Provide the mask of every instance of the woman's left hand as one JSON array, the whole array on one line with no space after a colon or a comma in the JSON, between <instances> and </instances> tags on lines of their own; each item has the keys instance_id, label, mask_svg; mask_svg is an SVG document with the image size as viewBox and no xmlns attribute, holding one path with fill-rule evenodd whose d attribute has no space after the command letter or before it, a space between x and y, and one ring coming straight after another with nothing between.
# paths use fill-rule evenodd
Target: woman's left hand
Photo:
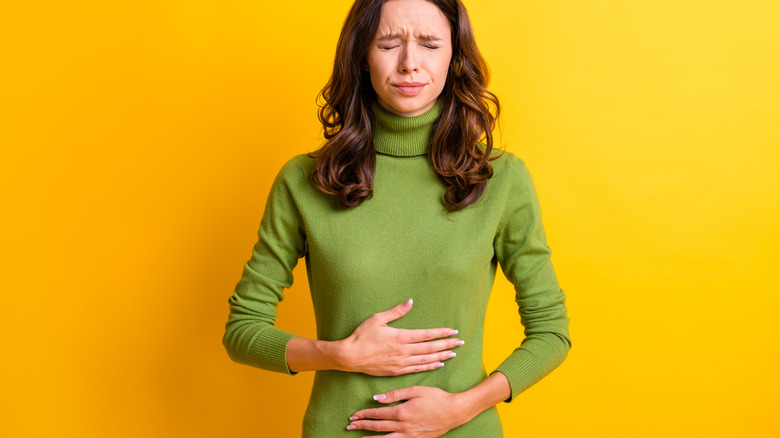
<instances>
[{"instance_id":1,"label":"woman's left hand","mask_svg":"<svg viewBox=\"0 0 780 438\"><path fill-rule=\"evenodd\" d=\"M348 430L354 430L359 429L378 432L392 432L384 436L390 438L433 438L441 436L450 430L468 422L471 418L465 405L457 393L449 393L438 388L416 386L395 390L374 396L378 402L386 404L407 400L397 405L357 411L350 419Z\"/></svg>"}]
</instances>

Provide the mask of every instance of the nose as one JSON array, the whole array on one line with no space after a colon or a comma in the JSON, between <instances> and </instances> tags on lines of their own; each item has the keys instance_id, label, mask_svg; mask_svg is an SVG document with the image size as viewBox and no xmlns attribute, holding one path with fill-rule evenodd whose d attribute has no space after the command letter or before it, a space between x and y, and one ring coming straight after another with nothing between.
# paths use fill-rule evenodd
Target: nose
<instances>
[{"instance_id":1,"label":"nose","mask_svg":"<svg viewBox=\"0 0 780 438\"><path fill-rule=\"evenodd\" d=\"M399 65L399 72L407 74L419 72L419 67L417 58L413 48L407 47L404 51L401 58Z\"/></svg>"}]
</instances>

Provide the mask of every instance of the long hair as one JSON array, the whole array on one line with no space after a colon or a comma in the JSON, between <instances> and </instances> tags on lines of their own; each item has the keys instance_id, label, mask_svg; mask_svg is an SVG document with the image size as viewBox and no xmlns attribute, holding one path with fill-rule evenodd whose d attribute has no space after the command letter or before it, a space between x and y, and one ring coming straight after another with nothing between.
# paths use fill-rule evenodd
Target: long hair
<instances>
[{"instance_id":1,"label":"long hair","mask_svg":"<svg viewBox=\"0 0 780 438\"><path fill-rule=\"evenodd\" d=\"M320 104L319 119L324 129L325 145L312 155L317 161L311 177L312 182L325 193L336 195L341 205L346 208L356 207L371 197L376 165L373 136L375 122L371 106L376 97L368 72L363 68L367 62L367 54L376 34L385 0L356 0L346 19L338 42L332 75L319 96ZM500 112L498 98L486 88L489 81L488 68L477 47L466 10L460 0L428 0L439 8L450 24L453 51L445 86L439 98L440 114L435 122L428 155L431 166L446 187L443 201L448 211L460 210L476 202L482 194L493 171L490 161L493 148L493 129Z\"/></svg>"}]
</instances>

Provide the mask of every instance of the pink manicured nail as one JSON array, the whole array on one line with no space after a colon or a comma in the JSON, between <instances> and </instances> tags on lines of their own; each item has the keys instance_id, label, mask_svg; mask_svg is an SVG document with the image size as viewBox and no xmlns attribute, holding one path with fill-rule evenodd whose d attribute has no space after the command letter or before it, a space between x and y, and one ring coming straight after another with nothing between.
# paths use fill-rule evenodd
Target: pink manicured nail
<instances>
[{"instance_id":1,"label":"pink manicured nail","mask_svg":"<svg viewBox=\"0 0 780 438\"><path fill-rule=\"evenodd\" d=\"M346 429L348 430L352 430L356 429L356 426L352 425L348 425Z\"/></svg>"},{"instance_id":2,"label":"pink manicured nail","mask_svg":"<svg viewBox=\"0 0 780 438\"><path fill-rule=\"evenodd\" d=\"M376 401L381 401L386 399L386 396L383 394L377 394L379 395L374 395L373 398Z\"/></svg>"},{"instance_id":3,"label":"pink manicured nail","mask_svg":"<svg viewBox=\"0 0 780 438\"><path fill-rule=\"evenodd\" d=\"M437 362L436 368L440 368L444 366L444 363L440 362L438 364Z\"/></svg>"},{"instance_id":4,"label":"pink manicured nail","mask_svg":"<svg viewBox=\"0 0 780 438\"><path fill-rule=\"evenodd\" d=\"M459 333L458 330L451 330L449 333L450 336L455 335Z\"/></svg>"},{"instance_id":5,"label":"pink manicured nail","mask_svg":"<svg viewBox=\"0 0 780 438\"><path fill-rule=\"evenodd\" d=\"M454 352L449 352L447 355L447 357L452 358L456 357L456 353Z\"/></svg>"},{"instance_id":6,"label":"pink manicured nail","mask_svg":"<svg viewBox=\"0 0 780 438\"><path fill-rule=\"evenodd\" d=\"M357 416L352 416L348 419L351 421L355 421L359 419Z\"/></svg>"},{"instance_id":7,"label":"pink manicured nail","mask_svg":"<svg viewBox=\"0 0 780 438\"><path fill-rule=\"evenodd\" d=\"M461 346L465 344L465 341L461 340L459 340L455 342L456 347L457 346Z\"/></svg>"}]
</instances>

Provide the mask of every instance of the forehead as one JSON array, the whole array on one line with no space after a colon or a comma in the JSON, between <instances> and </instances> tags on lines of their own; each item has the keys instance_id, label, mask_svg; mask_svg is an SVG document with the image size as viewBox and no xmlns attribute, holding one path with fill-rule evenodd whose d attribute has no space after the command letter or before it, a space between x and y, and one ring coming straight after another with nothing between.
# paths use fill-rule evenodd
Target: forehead
<instances>
[{"instance_id":1,"label":"forehead","mask_svg":"<svg viewBox=\"0 0 780 438\"><path fill-rule=\"evenodd\" d=\"M390 35L397 35L401 36L410 35L414 36L423 35L434 35L443 38L448 38L451 32L449 23L437 6L426 0L388 0L383 4L380 21L377 31L377 36Z\"/></svg>"}]
</instances>

